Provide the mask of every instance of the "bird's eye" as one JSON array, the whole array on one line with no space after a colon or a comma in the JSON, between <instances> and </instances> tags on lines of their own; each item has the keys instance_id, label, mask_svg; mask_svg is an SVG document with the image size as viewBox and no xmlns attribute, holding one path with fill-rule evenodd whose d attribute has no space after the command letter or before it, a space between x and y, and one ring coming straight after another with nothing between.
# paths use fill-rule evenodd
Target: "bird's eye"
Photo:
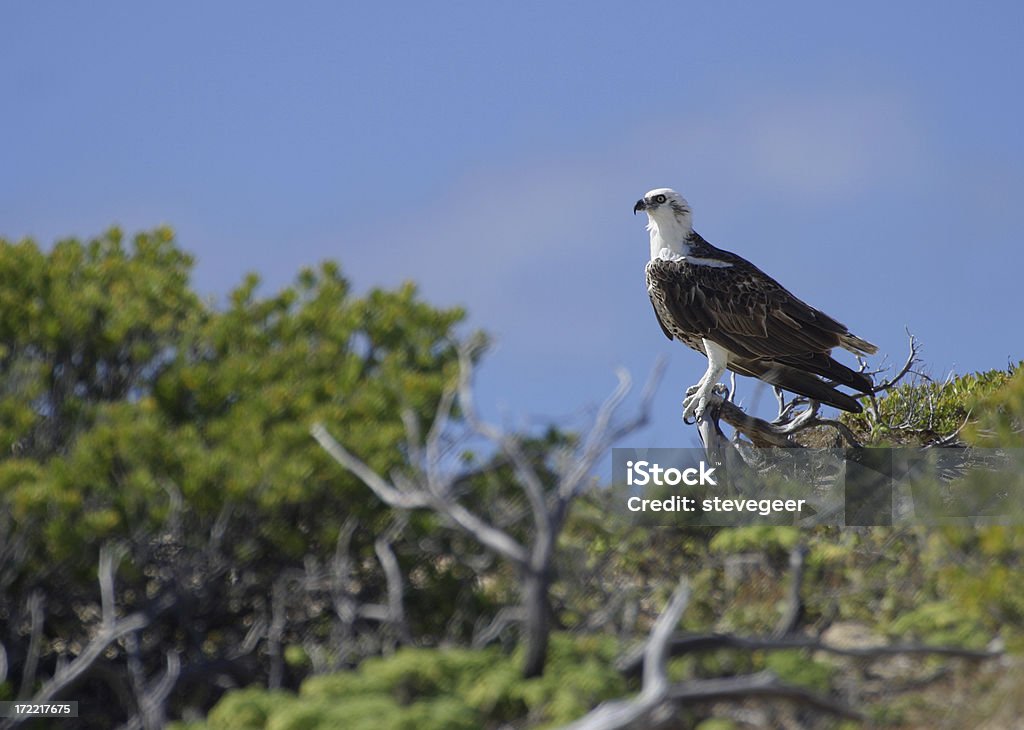
<instances>
[{"instance_id":1,"label":"bird's eye","mask_svg":"<svg viewBox=\"0 0 1024 730\"><path fill-rule=\"evenodd\" d=\"M655 199L658 204L662 204L666 202L666 196L663 194L658 194Z\"/></svg>"}]
</instances>

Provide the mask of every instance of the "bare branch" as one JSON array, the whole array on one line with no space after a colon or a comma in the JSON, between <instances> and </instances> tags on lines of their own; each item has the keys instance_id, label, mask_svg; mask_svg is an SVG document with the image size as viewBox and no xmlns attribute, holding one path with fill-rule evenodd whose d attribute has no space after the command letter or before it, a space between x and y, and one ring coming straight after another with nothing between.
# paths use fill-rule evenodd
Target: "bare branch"
<instances>
[{"instance_id":1,"label":"bare branch","mask_svg":"<svg viewBox=\"0 0 1024 730\"><path fill-rule=\"evenodd\" d=\"M393 507L408 509L427 507L431 502L424 492L403 492L387 482L361 460L354 456L335 440L321 423L315 423L310 432L329 455L344 468L356 476L375 493L380 500Z\"/></svg>"},{"instance_id":2,"label":"bare branch","mask_svg":"<svg viewBox=\"0 0 1024 730\"><path fill-rule=\"evenodd\" d=\"M144 692L140 700L140 712L145 730L158 730L166 726L165 715L166 702L175 686L180 675L181 663L178 653L173 650L166 652L166 668L161 677L157 680L146 685Z\"/></svg>"},{"instance_id":3,"label":"bare branch","mask_svg":"<svg viewBox=\"0 0 1024 730\"><path fill-rule=\"evenodd\" d=\"M728 401L724 401L718 409L721 418L737 431L747 436L755 446L764 447L781 447L785 448L798 446L784 426L749 415L737 406ZM715 399L716 406L719 399Z\"/></svg>"},{"instance_id":4,"label":"bare branch","mask_svg":"<svg viewBox=\"0 0 1024 730\"><path fill-rule=\"evenodd\" d=\"M788 699L797 701L804 705L842 717L858 720L862 719L861 714L842 703L830 699L806 688L785 683L770 671L763 671L751 675L706 679L697 679L677 684L670 689L668 696L674 701L682 703L690 703L729 699L743 700L753 696Z\"/></svg>"},{"instance_id":5,"label":"bare branch","mask_svg":"<svg viewBox=\"0 0 1024 730\"><path fill-rule=\"evenodd\" d=\"M114 568L122 548L105 546L101 550L100 564L98 571L103 604L102 609L103 618L97 632L86 646L73 661L58 668L52 678L44 683L31 699L31 703L45 703L55 698L85 675L110 646L121 639L150 625L155 616L169 609L173 604L173 597L168 594L161 597L146 611L137 611L123 618L117 618L113 601L114 591ZM21 719L14 719L0 726L5 729L21 723Z\"/></svg>"},{"instance_id":6,"label":"bare branch","mask_svg":"<svg viewBox=\"0 0 1024 730\"><path fill-rule=\"evenodd\" d=\"M616 388L600 407L594 425L589 432L584 446L574 465L560 481L558 492L560 499L569 499L577 494L584 479L590 474L598 461L614 443L647 424L649 420L652 401L662 378L667 361L664 357L658 357L641 394L640 402L633 416L618 426L613 428L611 424L612 416L630 390L631 379L626 371L620 369L617 373L619 382Z\"/></svg>"},{"instance_id":7,"label":"bare branch","mask_svg":"<svg viewBox=\"0 0 1024 730\"><path fill-rule=\"evenodd\" d=\"M463 416L476 433L499 446L503 452L509 459L525 492L532 511L534 524L537 529L548 533L550 528L543 485L535 469L531 466L523 453L518 439L507 434L497 426L483 421L476 410L473 388L474 370L470 348L464 347L459 350L460 370L458 384L458 397ZM433 438L440 438L440 433L432 434Z\"/></svg>"},{"instance_id":8,"label":"bare branch","mask_svg":"<svg viewBox=\"0 0 1024 730\"><path fill-rule=\"evenodd\" d=\"M655 390L664 368L664 359L659 359L645 388L637 414L619 426L613 425L613 420L632 383L626 371L618 371L618 386L598 409L594 423L569 462L556 465L557 487L548 491L532 456L526 452L521 438L483 420L477 412L473 392L473 353L471 347L460 347L458 351L460 369L456 389L445 389L425 444L419 445L419 425L412 414L403 414L410 443L409 450L416 473L411 477L396 473L386 480L335 440L321 423L314 424L310 432L337 463L363 481L385 504L398 509L431 509L474 538L478 543L515 564L521 572L521 591L527 649L524 655L524 677L539 675L543 669L549 632L551 565L559 534L568 513L569 506L612 443L646 423ZM512 466L516 480L530 507L534 524L529 544L520 543L511 534L461 503L455 485L465 482L467 475L446 474L442 446L456 395L461 416L472 431L500 449L502 457ZM386 544L378 541L375 545L389 584L389 608L363 606L360 612L364 617L371 608L382 617L401 618L401 606L393 603L401 598L401 576Z\"/></svg>"},{"instance_id":9,"label":"bare branch","mask_svg":"<svg viewBox=\"0 0 1024 730\"><path fill-rule=\"evenodd\" d=\"M821 426L828 426L836 429L843 437L851 447L859 447L861 444L851 429L839 420L831 419L817 419L817 423L810 425Z\"/></svg>"},{"instance_id":10,"label":"bare branch","mask_svg":"<svg viewBox=\"0 0 1024 730\"><path fill-rule=\"evenodd\" d=\"M391 545L405 527L408 521L407 515L403 513L396 516L389 528L376 538L374 545L375 553L385 574L387 589L388 611L388 621L401 644L410 644L412 641L404 611L404 581L398 561Z\"/></svg>"},{"instance_id":11,"label":"bare branch","mask_svg":"<svg viewBox=\"0 0 1024 730\"><path fill-rule=\"evenodd\" d=\"M959 647L912 644L898 644L854 647L833 645L812 637L796 635L777 637L743 637L730 634L714 633L702 634L678 633L668 640L668 651L671 658L701 652L714 651L726 648L751 652L802 649L812 651L819 651L842 656L873 658L905 654L946 656L978 660L997 658L1003 654L999 651L966 649ZM641 646L630 651L616 662L616 668L627 677L637 676L644 671L645 647Z\"/></svg>"},{"instance_id":12,"label":"bare branch","mask_svg":"<svg viewBox=\"0 0 1024 730\"><path fill-rule=\"evenodd\" d=\"M406 430L406 442L409 452L409 458L412 463L419 466L424 462L424 456L421 444L421 434L417 417L413 411L408 408L404 408L401 413L401 417Z\"/></svg>"},{"instance_id":13,"label":"bare branch","mask_svg":"<svg viewBox=\"0 0 1024 730\"><path fill-rule=\"evenodd\" d=\"M835 428L852 447L860 445L854 433L840 421L832 419L824 419L819 416L820 406L819 402L796 398L784 406L779 417L772 422L747 414L719 391L713 397L706 410L705 421L723 420L737 432L747 437L755 447L801 448L801 444L793 438L795 434L808 429L823 426ZM697 424L703 441L706 445L712 428L717 429L717 423ZM797 405L807 404L803 410L796 410Z\"/></svg>"},{"instance_id":14,"label":"bare branch","mask_svg":"<svg viewBox=\"0 0 1024 730\"><path fill-rule=\"evenodd\" d=\"M524 609L520 606L510 606L499 610L487 627L475 634L472 640L472 648L483 648L500 636L509 625L523 621L526 615Z\"/></svg>"},{"instance_id":15,"label":"bare branch","mask_svg":"<svg viewBox=\"0 0 1024 730\"><path fill-rule=\"evenodd\" d=\"M666 715L672 710L665 705L670 687L667 676L666 662L667 658L666 644L688 603L690 592L688 583L684 577L678 584L666 608L653 627L644 651L643 670L644 675L642 690L639 695L629 700L617 700L603 703L582 718L566 726L563 730L616 730L634 727L650 727L651 721L659 712Z\"/></svg>"},{"instance_id":16,"label":"bare branch","mask_svg":"<svg viewBox=\"0 0 1024 730\"><path fill-rule=\"evenodd\" d=\"M349 555L352 540L357 524L357 520L350 516L345 521L339 531L334 557L331 562L330 584L332 600L335 612L345 630L346 635L350 633L356 616L355 602L348 589L348 584L351 578L352 566L352 561Z\"/></svg>"},{"instance_id":17,"label":"bare branch","mask_svg":"<svg viewBox=\"0 0 1024 730\"><path fill-rule=\"evenodd\" d=\"M23 699L29 696L35 683L38 661L41 650L45 600L43 593L39 590L35 590L30 594L27 604L30 621L30 639L21 682L18 698Z\"/></svg>"},{"instance_id":18,"label":"bare branch","mask_svg":"<svg viewBox=\"0 0 1024 730\"><path fill-rule=\"evenodd\" d=\"M643 651L643 670L642 691L633 700L608 702L601 705L583 718L567 726L565 730L618 730L629 728L649 727L657 722L669 720L674 714L676 705L725 699L741 700L753 696L790 699L839 716L860 719L859 713L840 703L801 687L785 684L769 671L750 675L712 679L697 679L674 684L669 683L665 669L668 656L668 645L672 628L677 623L688 600L688 588L682 580L665 611L658 620Z\"/></svg>"},{"instance_id":19,"label":"bare branch","mask_svg":"<svg viewBox=\"0 0 1024 730\"><path fill-rule=\"evenodd\" d=\"M644 652L643 683L643 694L661 693L668 684L667 669L668 652L667 647L673 632L689 602L690 590L688 583L684 577L678 584L666 608L654 625Z\"/></svg>"},{"instance_id":20,"label":"bare branch","mask_svg":"<svg viewBox=\"0 0 1024 730\"><path fill-rule=\"evenodd\" d=\"M918 357L920 346L915 336L907 329L907 333L909 340L909 354L903 366L893 377L879 385L875 386L874 393L878 393L889 390L899 383L911 370L914 364L918 362Z\"/></svg>"},{"instance_id":21,"label":"bare branch","mask_svg":"<svg viewBox=\"0 0 1024 730\"><path fill-rule=\"evenodd\" d=\"M472 386L474 369L470 350L464 347L459 349L459 364L458 397L462 415L465 420L476 433L495 442L500 441L500 435L495 427L483 421L480 417L475 404L475 399Z\"/></svg>"},{"instance_id":22,"label":"bare branch","mask_svg":"<svg viewBox=\"0 0 1024 730\"><path fill-rule=\"evenodd\" d=\"M954 431L948 435L931 444L929 444L924 448L943 448L964 444L959 438L959 435L968 424L973 413L973 409L969 409L961 425Z\"/></svg>"},{"instance_id":23,"label":"bare branch","mask_svg":"<svg viewBox=\"0 0 1024 730\"><path fill-rule=\"evenodd\" d=\"M176 651L165 652L166 670L159 679L149 682L144 677L137 633L132 633L125 637L125 644L128 655L129 676L138 711L125 727L137 727L146 730L159 730L166 725L165 710L167 698L175 685L180 674L181 664L180 659Z\"/></svg>"},{"instance_id":24,"label":"bare branch","mask_svg":"<svg viewBox=\"0 0 1024 730\"><path fill-rule=\"evenodd\" d=\"M436 470L440 467L441 462L440 447L444 433L450 418L455 396L455 390L446 388L442 393L439 403L437 407L434 420L428 433L425 448L427 464L423 467L427 470L429 481L433 482L437 480L439 475Z\"/></svg>"},{"instance_id":25,"label":"bare branch","mask_svg":"<svg viewBox=\"0 0 1024 730\"><path fill-rule=\"evenodd\" d=\"M388 483L367 465L345 449L330 435L322 424L318 423L311 428L312 435L329 454L343 467L354 474L384 502L390 506L404 509L433 508L447 517L457 526L474 536L478 541L517 563L526 564L528 557L526 550L507 533L489 524L451 498L420 489L400 490Z\"/></svg>"},{"instance_id":26,"label":"bare branch","mask_svg":"<svg viewBox=\"0 0 1024 730\"><path fill-rule=\"evenodd\" d=\"M458 526L471 535L482 544L494 550L508 559L520 565L526 565L528 561L528 554L525 548L506 532L490 525L458 503L453 501L440 501L435 505L441 513L448 517Z\"/></svg>"},{"instance_id":27,"label":"bare branch","mask_svg":"<svg viewBox=\"0 0 1024 730\"><path fill-rule=\"evenodd\" d=\"M208 550L212 552L219 551L222 542L227 531L234 508L230 500L226 500L220 511L210 530L210 538L208 546Z\"/></svg>"},{"instance_id":28,"label":"bare branch","mask_svg":"<svg viewBox=\"0 0 1024 730\"><path fill-rule=\"evenodd\" d=\"M114 590L114 575L119 564L126 553L125 546L104 544L100 549L98 573L101 595L101 606L103 627L108 628L114 625L116 618L116 608Z\"/></svg>"}]
</instances>

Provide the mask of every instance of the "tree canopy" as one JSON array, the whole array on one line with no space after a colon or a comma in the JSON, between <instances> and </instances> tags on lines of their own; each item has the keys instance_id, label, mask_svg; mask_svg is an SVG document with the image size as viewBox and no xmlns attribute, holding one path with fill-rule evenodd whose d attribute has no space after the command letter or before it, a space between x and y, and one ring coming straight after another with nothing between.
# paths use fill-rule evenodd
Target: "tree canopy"
<instances>
[{"instance_id":1,"label":"tree canopy","mask_svg":"<svg viewBox=\"0 0 1024 730\"><path fill-rule=\"evenodd\" d=\"M683 627L662 658L667 679L695 684L769 671L789 698L813 699L819 715L798 704L743 705L765 725L836 726L828 712L856 700L859 716L894 726L930 726L949 717L948 696L960 693L959 726L976 726L982 717L1012 717L1023 672L1024 592L1012 578L1024 560L1024 531L1014 526L925 528L641 528L612 509L589 469L614 439L612 396L578 435L556 426L528 434L495 430L490 450L450 435L477 426L472 408L456 396L481 334L466 332L462 310L433 308L412 285L357 294L334 262L298 272L292 284L269 294L252 274L219 303L204 299L191 285L193 259L178 246L170 229L161 228L126 239L116 228L90 241L0 243L0 699L78 699L84 726L231 728L258 730L333 727L553 727L579 719L599 704L640 691L638 655L668 604L678 611L668 629ZM1019 367L901 385L841 425L866 445L1024 447L1024 368ZM371 472L427 510L392 504L343 467L310 434L319 423ZM680 727L738 727L721 703L691 702L676 707ZM944 659L844 655L844 640L856 647L945 647ZM1007 670L981 667L990 646L1008 648ZM683 574L688 581L687 602L671 591ZM530 641L530 624L543 631L543 641Z\"/></svg>"},{"instance_id":2,"label":"tree canopy","mask_svg":"<svg viewBox=\"0 0 1024 730\"><path fill-rule=\"evenodd\" d=\"M91 241L63 240L47 251L31 241L0 242L0 518L0 617L9 666L15 671L31 658L40 677L67 659L88 636L83 622L97 603L96 572L101 545L116 545L126 556L117 575L117 609L156 611L150 631L162 648L145 668L157 670L167 649L195 659L193 683L207 682L202 665L212 665L246 683L267 675L266 661L237 654L251 628L272 615L271 586L294 573L335 562L344 546L350 585L309 587L316 599L293 608L305 616L289 624L295 644L330 628L320 618L337 592L351 592L360 604L384 599L378 568L372 563L374 535L391 517L355 480L340 472L308 434L312 421L331 423L373 467L388 472L403 466L404 413L431 415L452 372L463 312L433 308L420 300L413 284L356 296L335 263L301 271L293 284L274 294L262 294L257 276L248 276L220 307L202 299L191 287L192 258L177 247L171 230L162 228L126 240L116 228ZM441 573L424 554L409 550L401 559L432 573ZM124 693L123 681L89 679L104 692ZM46 617L34 626L28 596L36 596ZM287 611L311 596L284 590ZM20 690L9 683L0 687L9 697ZM32 632L41 640L29 651Z\"/></svg>"}]
</instances>

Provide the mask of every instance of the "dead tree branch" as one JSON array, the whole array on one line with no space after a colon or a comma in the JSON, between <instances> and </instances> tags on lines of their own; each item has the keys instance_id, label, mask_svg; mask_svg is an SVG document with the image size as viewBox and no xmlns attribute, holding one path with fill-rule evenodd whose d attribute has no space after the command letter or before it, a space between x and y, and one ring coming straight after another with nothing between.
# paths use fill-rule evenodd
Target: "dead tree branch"
<instances>
[{"instance_id":1,"label":"dead tree branch","mask_svg":"<svg viewBox=\"0 0 1024 730\"><path fill-rule=\"evenodd\" d=\"M912 333L908 330L907 335L909 339L909 353L907 358L900 370L894 376L880 384L875 386L874 393L878 393L888 391L900 383L908 374L912 372L913 366L919 362L920 344Z\"/></svg>"},{"instance_id":2,"label":"dead tree branch","mask_svg":"<svg viewBox=\"0 0 1024 730\"><path fill-rule=\"evenodd\" d=\"M667 644L689 601L690 591L688 583L685 578L680 580L666 608L656 622L643 649L643 683L641 693L631 700L616 700L603 703L582 718L566 726L563 730L615 730L630 728L648 727L671 716L672 708L666 706L671 687L667 674Z\"/></svg>"},{"instance_id":3,"label":"dead tree branch","mask_svg":"<svg viewBox=\"0 0 1024 730\"><path fill-rule=\"evenodd\" d=\"M93 637L76 658L56 671L31 698L30 703L45 703L56 698L82 678L111 645L129 635L142 630L150 625L156 615L162 613L171 607L173 600L170 595L166 595L156 601L149 611L138 611L122 618L117 617L115 600L114 579L117 566L124 554L124 550L119 546L104 545L100 551L98 574L101 596L101 623ZM25 718L17 718L0 725L0 728L14 727L22 722Z\"/></svg>"},{"instance_id":4,"label":"dead tree branch","mask_svg":"<svg viewBox=\"0 0 1024 730\"><path fill-rule=\"evenodd\" d=\"M711 437L722 432L715 421L720 419L732 427L737 434L742 434L756 447L800 448L795 435L808 429L820 427L829 427L835 429L850 447L861 446L854 432L839 420L823 418L819 414L821 404L801 396L796 397L787 403L781 391L776 387L775 392L778 403L778 414L774 420L769 421L747 414L733 402L736 394L720 385L715 394L714 408L709 408L703 420L713 421L707 425L698 420L698 427L706 448L711 444L712 448L723 448L716 442L725 436ZM904 364L893 376L872 389L872 395L890 390L900 383L913 369L918 360L920 346L915 336L909 333L909 354ZM867 406L877 418L877 408L873 396ZM867 374L877 375L877 371ZM861 370L865 367L862 361Z\"/></svg>"},{"instance_id":5,"label":"dead tree branch","mask_svg":"<svg viewBox=\"0 0 1024 730\"><path fill-rule=\"evenodd\" d=\"M129 657L129 676L138 709L137 713L123 726L123 730L158 730L166 726L166 702L181 673L180 657L176 651L165 652L166 668L159 678L147 682L142 671L137 634L129 634L125 642Z\"/></svg>"},{"instance_id":6,"label":"dead tree branch","mask_svg":"<svg viewBox=\"0 0 1024 730\"><path fill-rule=\"evenodd\" d=\"M621 730L646 728L670 721L681 705L720 700L740 700L755 696L788 699L843 717L859 719L859 714L842 704L805 688L787 684L770 672L715 679L698 679L674 683L668 679L667 663L673 652L673 632L689 600L689 587L683 579L676 589L665 610L656 622L646 643L638 650L642 675L641 693L629 700L618 700L604 703L582 718L566 726L563 730Z\"/></svg>"},{"instance_id":7,"label":"dead tree branch","mask_svg":"<svg viewBox=\"0 0 1024 730\"><path fill-rule=\"evenodd\" d=\"M697 634L679 633L672 636L668 642L669 657L676 657L699 652L713 651L726 648L747 651L771 651L800 649L823 652L837 655L872 659L896 655L931 655L980 660L997 658L1003 654L999 651L968 649L950 646L932 646L917 644L898 644L856 647L833 645L813 637L791 635L782 637L747 637L718 633ZM631 677L640 675L643 669L645 647L641 646L629 652L616 662L616 667L624 676Z\"/></svg>"},{"instance_id":8,"label":"dead tree branch","mask_svg":"<svg viewBox=\"0 0 1024 730\"><path fill-rule=\"evenodd\" d=\"M521 576L520 592L527 647L523 674L534 677L543 670L548 638L549 592L555 548L572 502L589 483L596 465L614 443L647 423L653 396L665 364L659 359L642 393L636 413L620 423L615 418L630 389L631 381L625 370L618 373L618 385L596 412L593 423L577 447L550 470L527 453L523 437L484 420L477 411L473 386L473 350L471 346L459 348L459 373L455 383L442 393L428 433L423 438L415 415L404 414L412 472L410 476L395 473L387 480L346 449L319 422L310 429L313 436L333 459L363 482L383 502L396 510L431 509L489 550L514 564ZM477 435L497 448L501 459L512 467L515 483L529 503L530 528L524 541L483 515L464 506L455 485L467 483L466 474L453 474L446 464L443 448L456 402L463 422ZM389 559L378 554L386 574L389 570Z\"/></svg>"},{"instance_id":9,"label":"dead tree branch","mask_svg":"<svg viewBox=\"0 0 1024 730\"><path fill-rule=\"evenodd\" d=\"M499 638L504 631L511 625L521 623L526 615L520 606L501 608L486 627L474 635L471 645L475 648L482 648Z\"/></svg>"},{"instance_id":10,"label":"dead tree branch","mask_svg":"<svg viewBox=\"0 0 1024 730\"><path fill-rule=\"evenodd\" d=\"M394 635L394 641L406 645L411 644L412 640L404 609L404 582L400 565L391 545L408 523L407 513L399 513L387 530L376 538L374 544L375 553L385 575L387 590L387 623Z\"/></svg>"}]
</instances>

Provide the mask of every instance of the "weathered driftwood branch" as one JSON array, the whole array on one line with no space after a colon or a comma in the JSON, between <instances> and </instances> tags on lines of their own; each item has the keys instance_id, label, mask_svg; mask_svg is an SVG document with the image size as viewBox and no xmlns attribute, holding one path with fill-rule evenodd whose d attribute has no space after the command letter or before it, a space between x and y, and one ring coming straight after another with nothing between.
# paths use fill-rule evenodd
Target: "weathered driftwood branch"
<instances>
[{"instance_id":1,"label":"weathered driftwood branch","mask_svg":"<svg viewBox=\"0 0 1024 730\"><path fill-rule=\"evenodd\" d=\"M841 703L800 686L787 684L770 672L714 679L697 679L673 683L668 678L667 663L673 654L673 632L689 600L689 587L683 579L676 589L665 610L656 622L646 643L635 652L639 665L631 664L629 668L642 673L641 693L631 699L605 702L582 718L566 726L563 730L621 730L647 728L670 720L682 705L719 700L740 700L756 697L788 699L842 717L860 719L860 714Z\"/></svg>"}]
</instances>

